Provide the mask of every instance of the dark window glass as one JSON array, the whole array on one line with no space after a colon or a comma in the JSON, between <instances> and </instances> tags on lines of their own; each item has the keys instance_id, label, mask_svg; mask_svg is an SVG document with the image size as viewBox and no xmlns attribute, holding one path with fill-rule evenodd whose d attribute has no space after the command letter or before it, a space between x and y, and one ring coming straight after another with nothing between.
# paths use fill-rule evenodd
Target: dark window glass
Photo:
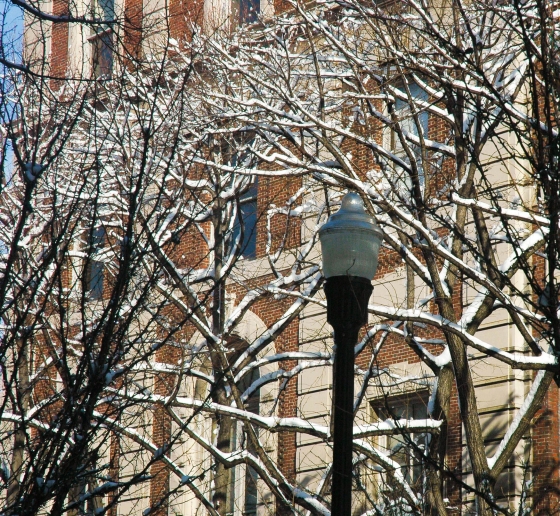
<instances>
[{"instance_id":1,"label":"dark window glass","mask_svg":"<svg viewBox=\"0 0 560 516\"><path fill-rule=\"evenodd\" d=\"M101 17L105 21L110 21L114 19L114 0L98 0L98 5Z\"/></svg>"},{"instance_id":2,"label":"dark window glass","mask_svg":"<svg viewBox=\"0 0 560 516\"><path fill-rule=\"evenodd\" d=\"M113 67L114 45L114 38L111 25L107 24L93 25L94 34L90 39L92 46L92 67L96 78L102 77L107 78L111 76ZM114 0L97 0L96 4L95 17L104 21L112 21L115 17L115 4Z\"/></svg>"},{"instance_id":3,"label":"dark window glass","mask_svg":"<svg viewBox=\"0 0 560 516\"><path fill-rule=\"evenodd\" d=\"M97 227L93 232L91 236L90 247L90 259L87 267L86 276L86 285L91 299L98 300L102 298L103 292L103 285L104 267L103 262L96 259L98 255L102 250L105 244L105 229L102 227Z\"/></svg>"},{"instance_id":4,"label":"dark window glass","mask_svg":"<svg viewBox=\"0 0 560 516\"><path fill-rule=\"evenodd\" d=\"M93 47L92 52L94 73L96 77L111 77L113 66L113 55L114 51L113 44L113 33L109 30L98 34L93 37L91 41Z\"/></svg>"},{"instance_id":5,"label":"dark window glass","mask_svg":"<svg viewBox=\"0 0 560 516\"><path fill-rule=\"evenodd\" d=\"M233 243L235 243L240 236L243 229L241 245L241 256L245 258L256 258L257 216L257 184L256 182L240 197L240 206L236 222L233 229Z\"/></svg>"},{"instance_id":6,"label":"dark window glass","mask_svg":"<svg viewBox=\"0 0 560 516\"><path fill-rule=\"evenodd\" d=\"M258 20L258 16L260 11L260 0L240 0L240 24L249 23L254 23Z\"/></svg>"},{"instance_id":7,"label":"dark window glass","mask_svg":"<svg viewBox=\"0 0 560 516\"><path fill-rule=\"evenodd\" d=\"M410 83L408 86L413 105L410 105L408 101L397 99L395 103L395 108L400 121L400 126L402 130L416 136L428 137L428 113L425 111L420 111L414 101L428 101L428 94L415 83ZM424 183L424 174L422 170L422 165L421 146L410 143L410 148L414 154L417 165L419 168L419 178L422 186ZM395 134L394 152L402 159L408 163L408 157L403 149L399 138ZM418 124L416 122L413 109L417 112ZM406 91L404 87L400 90ZM404 181L408 182L408 178Z\"/></svg>"}]
</instances>

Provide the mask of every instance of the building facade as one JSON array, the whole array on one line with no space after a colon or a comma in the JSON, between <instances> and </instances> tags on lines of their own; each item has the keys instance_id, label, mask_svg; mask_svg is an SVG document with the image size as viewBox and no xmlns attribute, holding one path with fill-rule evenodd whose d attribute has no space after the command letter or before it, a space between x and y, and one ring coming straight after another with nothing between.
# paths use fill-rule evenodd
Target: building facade
<instances>
[{"instance_id":1,"label":"building facade","mask_svg":"<svg viewBox=\"0 0 560 516\"><path fill-rule=\"evenodd\" d=\"M532 78L524 64L533 58L517 34L508 34L511 13L503 6L468 6L467 13L443 6L350 3L304 6L297 3L110 1L76 4L55 0L39 7L52 18L26 12L24 59L52 99L26 100L32 112L64 112L65 118L34 139L32 130L18 129L19 143L39 152L23 160L46 165L43 194L46 218L66 221L63 228L35 236L37 246L64 245L58 285L33 298L43 308L25 316L34 321L14 371L29 384L5 418L6 512L12 515L33 468L48 427L59 425L73 377L95 378L83 407L91 400L87 470L59 500L46 489L40 511L58 510L74 514L328 514L332 444L330 436L333 341L326 317L317 233L346 190L358 191L385 233L367 325L359 336L354 380L356 397L353 514L556 514L559 510L559 408L555 343L556 253L550 233L555 224L546 183L535 171L552 151L537 149L553 139L554 116L537 106L554 95L518 86ZM24 420L35 421L19 462L14 459ZM54 152L46 143L51 130L65 124L72 125ZM468 34L477 19L482 43L457 43L457 33ZM85 354L106 359L87 371ZM80 430L69 431L70 448L81 440ZM53 191L70 200L59 209Z\"/></svg>"}]
</instances>

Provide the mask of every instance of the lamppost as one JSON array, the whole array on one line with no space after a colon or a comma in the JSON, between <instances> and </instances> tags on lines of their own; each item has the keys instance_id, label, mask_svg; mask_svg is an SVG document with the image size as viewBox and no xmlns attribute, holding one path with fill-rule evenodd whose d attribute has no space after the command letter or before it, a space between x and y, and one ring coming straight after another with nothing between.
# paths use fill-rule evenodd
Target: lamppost
<instances>
[{"instance_id":1,"label":"lamppost","mask_svg":"<svg viewBox=\"0 0 560 516\"><path fill-rule=\"evenodd\" d=\"M334 338L336 347L333 371L333 401L334 413L332 483L332 493L331 516L351 516L353 426L354 412L354 348L357 342L359 329L367 322L367 305L373 289L371 282L377 269L379 249L382 241L382 233L372 217L365 212L362 200L357 193L348 193L343 197L341 207L338 212L332 215L319 231L323 260L323 271L326 281L324 289L327 301L327 320L334 330Z\"/></svg>"}]
</instances>

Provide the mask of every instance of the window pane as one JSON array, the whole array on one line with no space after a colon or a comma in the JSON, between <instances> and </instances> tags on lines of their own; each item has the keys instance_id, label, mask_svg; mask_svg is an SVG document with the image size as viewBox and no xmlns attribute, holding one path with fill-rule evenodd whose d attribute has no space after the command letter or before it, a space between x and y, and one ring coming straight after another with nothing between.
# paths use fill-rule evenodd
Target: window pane
<instances>
[{"instance_id":1,"label":"window pane","mask_svg":"<svg viewBox=\"0 0 560 516\"><path fill-rule=\"evenodd\" d=\"M260 0L240 0L240 23L253 23L257 21L260 10Z\"/></svg>"},{"instance_id":2,"label":"window pane","mask_svg":"<svg viewBox=\"0 0 560 516\"><path fill-rule=\"evenodd\" d=\"M248 466L246 471L245 492L245 508L242 515L252 516L257 514L257 504L258 500L257 493L257 485L258 475L256 471L250 466Z\"/></svg>"},{"instance_id":3,"label":"window pane","mask_svg":"<svg viewBox=\"0 0 560 516\"><path fill-rule=\"evenodd\" d=\"M407 433L403 432L388 436L380 442L381 446L385 445L389 456L401 466L401 472L406 481L411 483L411 487L418 493L422 492L424 477L424 465L422 459L423 451L426 445L426 433ZM427 418L426 393L420 393L406 398L399 398L386 401L384 406L373 407L376 414L380 419L411 419L418 420Z\"/></svg>"},{"instance_id":4,"label":"window pane","mask_svg":"<svg viewBox=\"0 0 560 516\"><path fill-rule=\"evenodd\" d=\"M408 87L413 103L399 99L395 101L395 108L400 121L399 123L402 130L416 136L428 136L428 113L425 111L419 111L418 107L413 104L415 100L424 101L428 101L428 94L415 83L410 83ZM421 154L421 150L420 146L409 142L409 147L413 154L419 170L419 176L420 184L424 185L424 175L422 169ZM395 154L408 163L408 157L403 148L400 139L395 134L394 150ZM407 191L412 186L408 177L401 177ZM416 122L413 111L417 113L418 125ZM400 90L406 92L403 86Z\"/></svg>"},{"instance_id":5,"label":"window pane","mask_svg":"<svg viewBox=\"0 0 560 516\"><path fill-rule=\"evenodd\" d=\"M233 230L233 237L232 241L234 244L241 233L241 228L243 228L243 238L241 244L241 256L244 258L256 258L257 215L257 185L255 182L246 193L241 196L240 203L240 211L238 214L238 219L235 224Z\"/></svg>"},{"instance_id":6,"label":"window pane","mask_svg":"<svg viewBox=\"0 0 560 516\"><path fill-rule=\"evenodd\" d=\"M101 12L101 16L104 21L109 21L114 19L114 0L99 0L98 5Z\"/></svg>"},{"instance_id":7,"label":"window pane","mask_svg":"<svg viewBox=\"0 0 560 516\"><path fill-rule=\"evenodd\" d=\"M90 259L86 276L87 287L91 299L98 300L102 298L103 292L103 280L104 266L103 262L96 260L96 256L103 248L105 244L105 229L102 227L96 227L91 236L90 249Z\"/></svg>"},{"instance_id":8,"label":"window pane","mask_svg":"<svg viewBox=\"0 0 560 516\"><path fill-rule=\"evenodd\" d=\"M90 298L93 299L98 300L102 298L103 290L103 266L102 262L92 260L89 265L88 283L88 287Z\"/></svg>"},{"instance_id":9,"label":"window pane","mask_svg":"<svg viewBox=\"0 0 560 516\"><path fill-rule=\"evenodd\" d=\"M113 65L113 34L109 31L107 31L99 34L92 40L93 48L93 66L96 77L111 76Z\"/></svg>"}]
</instances>

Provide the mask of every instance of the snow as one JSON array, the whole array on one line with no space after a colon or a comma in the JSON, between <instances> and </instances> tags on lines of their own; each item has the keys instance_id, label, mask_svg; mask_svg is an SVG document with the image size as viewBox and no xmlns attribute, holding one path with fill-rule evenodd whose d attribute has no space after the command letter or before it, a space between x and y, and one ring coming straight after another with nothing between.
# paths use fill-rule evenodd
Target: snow
<instances>
[{"instance_id":1,"label":"snow","mask_svg":"<svg viewBox=\"0 0 560 516\"><path fill-rule=\"evenodd\" d=\"M299 15L296 24L289 16L232 36L234 43L222 34L197 34L188 50L204 49L202 55L215 72L211 81L195 67L192 78L201 88L183 88L184 71L191 70L195 52L180 52L163 68L157 56L144 56L164 76L165 94L160 96L149 73L139 78L123 69L126 87L113 80L97 84L105 90L102 111L88 102L59 154L23 132L19 141L26 160L48 162L48 167L30 162L23 166L23 177L13 177L32 193L34 213L15 245L29 257L28 269L44 274L36 289L21 275L1 271L40 300L56 275L55 266L42 267L50 252L41 245L53 224L49 198L57 192L56 213L64 214L70 198L88 206L95 202L115 237L120 239L129 213L134 217L134 239L121 241L134 251L136 274L130 296L115 308L120 323L136 316L131 338L110 365L82 352L87 338L101 328L104 307L76 309L82 296L73 289L68 317L82 327L33 370L30 380L34 386L68 355L88 365L106 387L97 400L99 425L121 434L164 465L197 497L207 502L207 495L198 491L196 475L173 460L175 448L157 445L136 428L109 419L100 405L114 402L148 411L163 406L172 413L177 427L188 426L189 438L229 465L253 462L272 490L284 481L282 475L245 450L222 455L190 422L194 413L208 418L223 414L273 433L288 431L330 441L329 427L301 418L254 414L235 406L230 385L223 405L195 398L192 391L197 382L211 390L221 378L207 364L209 353L229 354L228 342L241 336L246 315L277 299L282 301L282 314L265 319L231 366L235 383L258 368L263 374L240 395L243 402L260 388L275 393L310 372L331 367L328 339L323 352L280 350L283 330L299 323L304 331L307 315L325 311L325 300L318 294L322 280L315 232L343 190L352 189L363 195L383 230L385 247L414 270L416 291L412 300L375 298L369 313L381 319L356 346L355 353L372 353L369 368L357 371L363 381L355 405L362 406L374 387L392 394L411 383L431 393L427 411L433 414L439 371L453 361L445 339L425 339L425 327L456 335L464 344L515 369L541 370L489 466L495 466L523 423L520 419L531 411L545 371L559 368L555 353L517 353L467 331L486 300L495 298L494 310L507 310L517 329L531 335L532 322L548 323L501 284L526 280L522 262L546 244L551 228L546 209L522 181L529 166L514 154L528 142L516 127L546 128L519 106L516 98L525 88L530 62L517 42L504 46L475 15L467 19L481 65L473 68L469 53L449 52L449 29L432 18L424 3L412 0L404 19L412 32L421 26L434 36L421 43L411 38L412 51L390 45L370 22L379 15L378 8L350 1L340 4L341 22L292 2ZM224 203L222 226L231 233L236 222L235 200L253 178L302 178L296 192L268 207L261 224L267 256L239 261L231 244L219 255L216 219L218 203ZM427 150L431 174L454 173L453 181L417 207L407 184L400 189L394 174L417 171L420 157L395 149L390 103L411 101L410 112L425 112L454 127L421 138L409 125L400 123L404 146L413 151L421 145ZM354 429L356 449L380 471L399 469L395 462L368 442L368 437L405 431L438 432L440 420L404 420L357 424ZM453 169L456 131L462 130L467 138L465 165L480 174L501 168L507 185L521 191L497 201L487 191L465 192L470 174ZM394 338L410 338L433 373L402 375L376 367L376 358ZM455 270L478 291L465 305L458 321L445 320L433 306L437 296L453 296L451 278ZM493 282L480 259L472 259L480 245L469 218L476 209L486 216L491 244L500 260L496 271L504 282ZM389 76L391 67L378 68L380 53L390 54L386 62L415 69L403 77L428 92L428 100L410 99ZM9 183L3 189L4 206L0 213L2 243L14 238L14 213L19 213L19 191ZM1 420L57 432L57 424L44 424L41 415L53 400L35 402L23 417L5 410ZM174 236L192 233L208 249L204 261L190 268L183 249L176 255ZM288 217L302 225L302 246L288 249L277 243L277 222ZM212 316L212 287L224 279L238 297L226 308L218 306L219 322ZM323 515L329 513L316 497L288 483L283 495L289 503L300 500ZM182 379L172 397L154 395L152 377L161 374ZM487 166L486 151L495 147L494 121L507 125L497 140L522 138L496 147L492 159L505 150L509 160ZM251 156L234 165L218 144L212 153L200 152L213 138L222 139L237 151ZM413 509L420 502L403 475L394 474L405 495L399 502ZM177 321L165 318L168 305L193 327L197 341L189 341ZM113 274L122 249L119 244L97 255ZM175 364L159 362L159 350L168 344L185 352ZM305 43L302 22L325 44L314 54ZM131 212L130 200L141 180L148 184L136 213ZM77 272L88 253L78 245L67 254ZM452 111L449 90L468 99L465 110ZM53 319L42 317L40 330L58 336L59 329ZM51 126L66 129L60 117L67 104L58 103ZM81 173L90 181L100 180L99 190L81 187ZM469 214L465 232L457 226L464 209ZM360 158L354 147L362 148L368 166L355 165ZM146 302L138 293L148 285L155 285ZM243 132L254 134L249 145L236 139ZM39 121L47 107L39 106L31 116ZM83 441L85 434L76 430L71 443ZM131 381L121 388L118 378L130 374ZM190 174L192 165L210 173ZM266 274L264 285L251 280ZM10 256L2 250L2 268ZM14 303L14 292L8 292L8 305ZM322 327L316 339L327 339ZM32 139L36 154L27 152ZM148 119L144 106L154 107ZM78 227L75 240L84 242ZM506 246L514 250L503 259ZM411 335L405 323L414 322ZM98 177L86 176L96 168ZM2 331L12 331L8 321Z\"/></svg>"},{"instance_id":2,"label":"snow","mask_svg":"<svg viewBox=\"0 0 560 516\"><path fill-rule=\"evenodd\" d=\"M480 338L465 332L462 325L448 320L438 315L433 314L416 309L408 310L376 305L369 305L370 312L387 318L414 321L427 323L437 328L444 330L448 330L457 335L465 342L472 347L516 368L525 369L547 369L551 366L557 366L559 362L557 357L549 353L543 353L538 356L527 355L515 352L513 353L500 349L493 345L487 343Z\"/></svg>"},{"instance_id":3,"label":"snow","mask_svg":"<svg viewBox=\"0 0 560 516\"><path fill-rule=\"evenodd\" d=\"M401 419L397 420L393 419L389 419L368 425L358 425L354 427L353 433L356 438L363 438L378 435L392 435L401 432L437 432L442 425L442 421L430 419Z\"/></svg>"},{"instance_id":4,"label":"snow","mask_svg":"<svg viewBox=\"0 0 560 516\"><path fill-rule=\"evenodd\" d=\"M512 437L517 430L528 411L534 408L534 399L540 387L545 375L545 371L540 370L537 374L532 384L529 392L525 398L524 402L515 415L513 420L509 426L496 451L493 457L487 459L489 468L492 469L496 462L501 456Z\"/></svg>"},{"instance_id":5,"label":"snow","mask_svg":"<svg viewBox=\"0 0 560 516\"><path fill-rule=\"evenodd\" d=\"M306 492L298 488L293 488L293 494L296 499L300 499L305 500L305 502L312 506L315 511L319 514L326 516L330 516L331 512L321 503L313 496Z\"/></svg>"}]
</instances>

